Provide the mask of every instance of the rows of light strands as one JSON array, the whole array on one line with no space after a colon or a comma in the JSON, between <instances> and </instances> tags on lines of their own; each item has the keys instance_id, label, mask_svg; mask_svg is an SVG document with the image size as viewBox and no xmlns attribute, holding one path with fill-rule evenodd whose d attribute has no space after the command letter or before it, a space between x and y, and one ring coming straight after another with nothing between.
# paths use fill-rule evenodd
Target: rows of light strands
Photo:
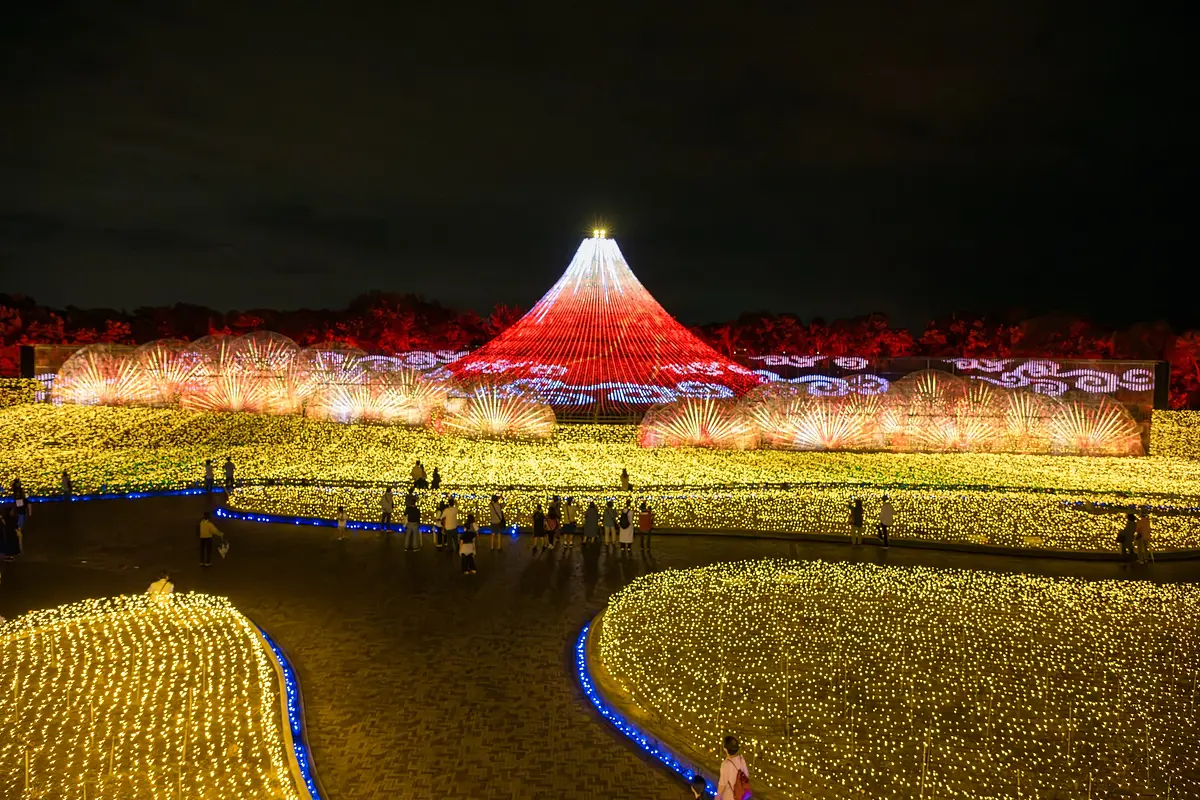
<instances>
[{"instance_id":1,"label":"rows of light strands","mask_svg":"<svg viewBox=\"0 0 1200 800\"><path fill-rule=\"evenodd\" d=\"M750 531L789 534L849 535L849 509L855 497L864 501L865 535L874 536L883 493L889 494L896 515L888 533L892 539L1076 551L1117 552L1116 534L1125 521L1123 509L1131 506L1155 508L1151 513L1154 550L1200 549L1200 510L1163 506L1158 498L1122 497L1096 509L1094 495L1017 491L976 491L834 486L801 486L782 489L673 490L624 492L587 488L559 491L561 498L573 497L581 512L593 501L601 511L610 499L619 513L627 501L635 511L645 502L655 511L655 526L663 530ZM353 521L380 522L382 487L369 488L273 485L239 487L229 497L229 507L241 512L333 520L341 506ZM490 497L502 495L508 523L529 529L535 504L547 509L551 494L546 490L477 487L453 492L462 514L474 513L481 524L488 524ZM437 502L450 493L441 491L416 491L423 523L435 523Z\"/></svg>"},{"instance_id":2,"label":"rows of light strands","mask_svg":"<svg viewBox=\"0 0 1200 800\"><path fill-rule=\"evenodd\" d=\"M939 371L927 370L903 377L882 394L834 393L815 394L808 384L769 384L755 389L741 400L685 399L651 409L641 423L640 440L644 446L701 446L744 450L759 446L783 449L915 452L974 452L1051 453L1069 455L1143 455L1141 429L1125 407L1109 398L1080 392L1060 399L1021 388L1005 388Z\"/></svg>"},{"instance_id":3,"label":"rows of light strands","mask_svg":"<svg viewBox=\"0 0 1200 800\"><path fill-rule=\"evenodd\" d=\"M1179 410L1167 411L1154 410L1152 417L1150 436L1151 452L1156 455L1173 456L1195 459L1200 459L1200 411Z\"/></svg>"},{"instance_id":4,"label":"rows of light strands","mask_svg":"<svg viewBox=\"0 0 1200 800\"><path fill-rule=\"evenodd\" d=\"M449 486L616 487L621 469L626 468L635 487L743 487L773 483L835 483L879 485L982 486L1200 496L1200 461L1157 457L1081 459L1031 455L967 454L811 453L772 451L726 451L703 448L639 448L636 425L560 425L552 438L541 442L478 441L456 436L440 436L423 429L367 425L343 425L298 417L198 413L167 409L115 408L36 404L0 410L0 474L19 477L33 494L57 493L61 471L69 470L77 493L103 487L177 487L201 481L204 459L234 457L238 479L350 479L407 482L413 462L419 458L430 472L436 465Z\"/></svg>"},{"instance_id":5,"label":"rows of light strands","mask_svg":"<svg viewBox=\"0 0 1200 800\"><path fill-rule=\"evenodd\" d=\"M304 348L278 333L258 332L243 336L208 336L194 342L159 340L134 348L105 344L82 347L63 364L54 380L53 397L56 402L83 405L165 407L171 406L198 411L297 415L339 422L370 422L421 426L437 420L437 430L448 429L460 435L491 437L549 436L556 421L550 407L531 398L514 397L492 385L475 383L440 384L421 372L335 342Z\"/></svg>"},{"instance_id":6,"label":"rows of light strands","mask_svg":"<svg viewBox=\"0 0 1200 800\"><path fill-rule=\"evenodd\" d=\"M1155 585L1139 582L1096 582L977 572L767 560L661 572L640 578L613 597L605 613L598 646L603 665L637 706L657 721L650 734L713 753L726 732L741 737L754 780L791 796L862 798L1200 797L1197 675L1200 669L1200 596L1195 585Z\"/></svg>"},{"instance_id":7,"label":"rows of light strands","mask_svg":"<svg viewBox=\"0 0 1200 800\"><path fill-rule=\"evenodd\" d=\"M292 779L280 725L280 701L277 674L251 623L224 599L193 593L158 598L142 595L93 600L32 613L0 626L0 704L4 734L0 736L0 797L119 798L299 798Z\"/></svg>"}]
</instances>

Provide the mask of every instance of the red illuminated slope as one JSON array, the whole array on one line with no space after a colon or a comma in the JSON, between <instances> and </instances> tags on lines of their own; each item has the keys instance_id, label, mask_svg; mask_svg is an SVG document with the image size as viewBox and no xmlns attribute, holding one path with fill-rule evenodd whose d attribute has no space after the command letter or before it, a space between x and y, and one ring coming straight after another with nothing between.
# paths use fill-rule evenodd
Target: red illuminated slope
<instances>
[{"instance_id":1,"label":"red illuminated slope","mask_svg":"<svg viewBox=\"0 0 1200 800\"><path fill-rule=\"evenodd\" d=\"M490 377L536 393L561 410L594 408L602 412L627 413L634 407L669 401L681 396L736 397L759 383L759 376L719 355L669 315L634 276L614 240L598 236L583 241L563 276L523 318L481 349L449 365L449 370L461 378Z\"/></svg>"}]
</instances>

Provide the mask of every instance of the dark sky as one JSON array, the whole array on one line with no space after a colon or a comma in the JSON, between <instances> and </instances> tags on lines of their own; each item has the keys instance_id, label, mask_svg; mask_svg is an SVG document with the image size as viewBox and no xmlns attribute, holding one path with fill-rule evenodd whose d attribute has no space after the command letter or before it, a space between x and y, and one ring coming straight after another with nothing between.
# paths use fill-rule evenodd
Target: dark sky
<instances>
[{"instance_id":1,"label":"dark sky","mask_svg":"<svg viewBox=\"0 0 1200 800\"><path fill-rule=\"evenodd\" d=\"M838 2L747 5L736 3L546 4L178 0L58 2L39 0L0 23L0 291L27 293L46 304L127 307L188 301L221 308L336 306L369 289L416 292L454 306L486 309L497 301L529 306L552 283L595 218L606 218L636 273L665 306L686 322L703 322L757 309L831 318L880 310L906 325L952 311L1064 310L1111 322L1166 318L1177 326L1200 326L1195 297L1171 287L1196 266L1192 221L1194 70L1184 55L1189 21L1135 2Z\"/></svg>"}]
</instances>

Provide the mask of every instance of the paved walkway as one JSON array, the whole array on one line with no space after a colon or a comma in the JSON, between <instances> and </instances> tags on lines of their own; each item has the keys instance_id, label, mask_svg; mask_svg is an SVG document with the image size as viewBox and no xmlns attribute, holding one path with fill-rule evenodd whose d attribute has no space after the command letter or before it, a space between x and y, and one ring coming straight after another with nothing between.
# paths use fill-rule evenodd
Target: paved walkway
<instances>
[{"instance_id":1,"label":"paved walkway","mask_svg":"<svg viewBox=\"0 0 1200 800\"><path fill-rule=\"evenodd\" d=\"M428 537L423 552L406 553L398 540L370 535L338 543L329 529L223 522L232 545L229 559L203 572L199 566L193 527L206 502L200 497L37 506L26 535L27 555L2 569L0 613L5 616L94 596L143 591L160 568L170 568L177 588L222 594L277 638L296 662L305 696L316 767L331 800L399 800L403 798L688 798L691 793L676 779L641 756L593 713L570 672L571 648L582 625L601 609L610 594L645 571L764 556L860 560L899 565L956 566L1086 577L1200 581L1200 561L1164 563L1128 572L1119 564L902 549L851 548L840 544L697 536L657 538L652 560L576 550L531 558L526 537L497 554L481 550L478 576L462 577L455 556L434 551Z\"/></svg>"}]
</instances>

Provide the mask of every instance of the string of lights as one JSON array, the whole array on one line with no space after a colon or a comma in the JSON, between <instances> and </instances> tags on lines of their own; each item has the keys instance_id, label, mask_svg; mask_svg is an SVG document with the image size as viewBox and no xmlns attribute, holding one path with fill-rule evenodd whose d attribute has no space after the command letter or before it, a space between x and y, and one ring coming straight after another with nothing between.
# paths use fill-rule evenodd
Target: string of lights
<instances>
[{"instance_id":1,"label":"string of lights","mask_svg":"<svg viewBox=\"0 0 1200 800\"><path fill-rule=\"evenodd\" d=\"M701 752L713 751L727 732L739 735L755 781L788 795L846 798L1200 796L1200 757L1193 746L1200 713L1197 690L1200 661L1200 589L1193 585L1047 578L1030 575L833 563L762 560L659 572L639 578L611 598L599 634L597 653L608 673L644 716L657 721L641 734Z\"/></svg>"},{"instance_id":2,"label":"string of lights","mask_svg":"<svg viewBox=\"0 0 1200 800\"><path fill-rule=\"evenodd\" d=\"M207 796L228 798L273 797L302 800L292 780L281 728L280 688L270 652L261 642L255 627L223 598L191 593L127 596L92 600L31 613L0 625L0 705L9 735L0 736L0 796L93 797L145 797L157 800Z\"/></svg>"}]
</instances>

